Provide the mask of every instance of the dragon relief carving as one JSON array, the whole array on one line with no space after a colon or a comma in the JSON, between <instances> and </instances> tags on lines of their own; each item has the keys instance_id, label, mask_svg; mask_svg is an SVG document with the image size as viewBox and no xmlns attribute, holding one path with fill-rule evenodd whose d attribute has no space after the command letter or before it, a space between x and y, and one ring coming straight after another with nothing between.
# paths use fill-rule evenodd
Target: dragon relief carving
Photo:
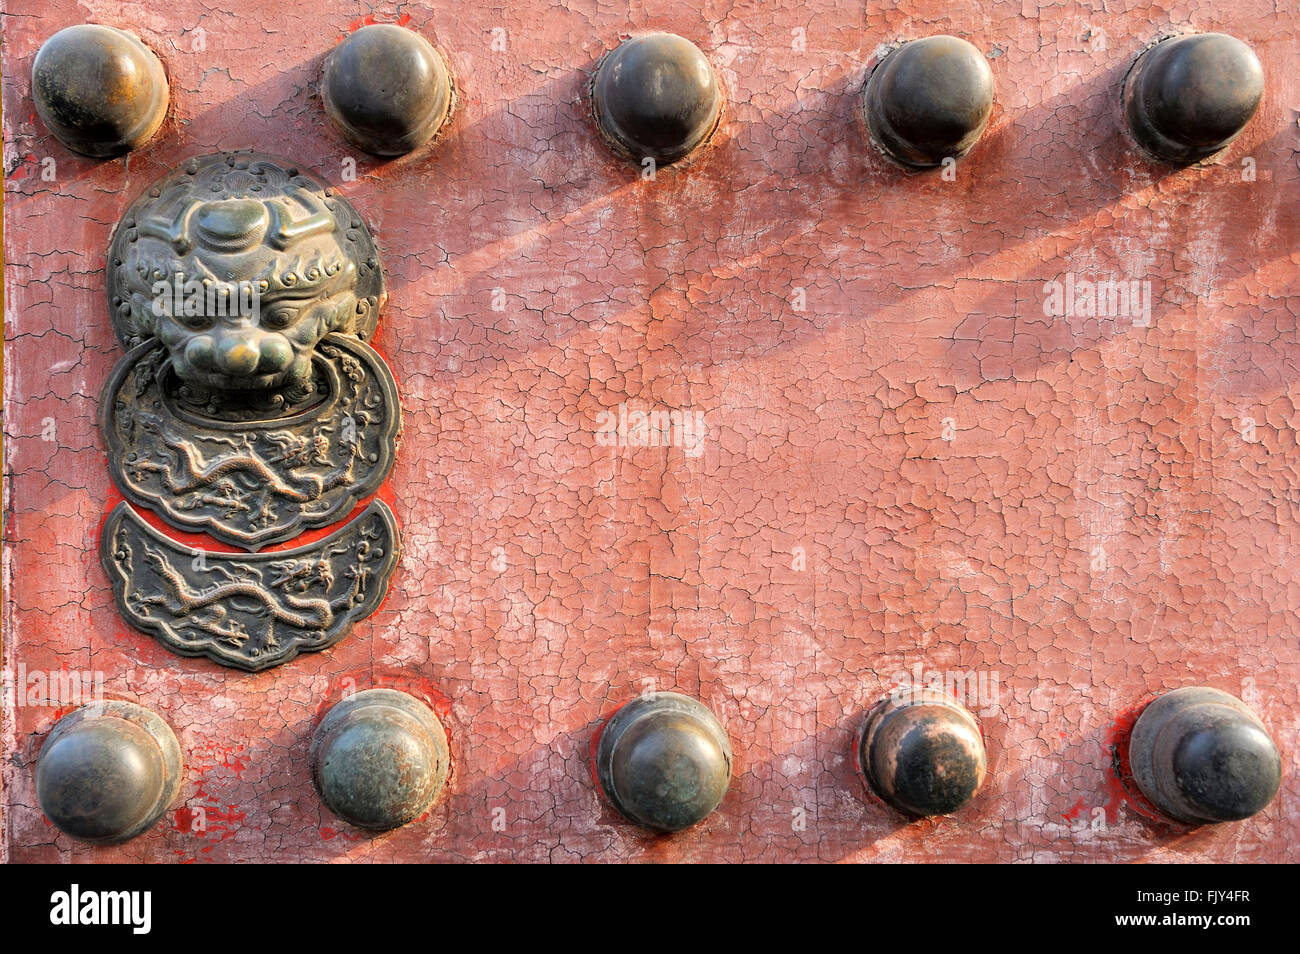
<instances>
[{"instance_id":1,"label":"dragon relief carving","mask_svg":"<svg viewBox=\"0 0 1300 954\"><path fill-rule=\"evenodd\" d=\"M342 639L355 621L369 615L381 603L399 556L397 528L389 508L375 500L355 520L319 541L287 551L250 555L214 553L187 548L147 525L126 503L119 504L107 520L101 552L121 614L135 626L155 636L173 651L186 656L205 655L222 664L255 672L288 661L299 652L325 649Z\"/></svg>"}]
</instances>

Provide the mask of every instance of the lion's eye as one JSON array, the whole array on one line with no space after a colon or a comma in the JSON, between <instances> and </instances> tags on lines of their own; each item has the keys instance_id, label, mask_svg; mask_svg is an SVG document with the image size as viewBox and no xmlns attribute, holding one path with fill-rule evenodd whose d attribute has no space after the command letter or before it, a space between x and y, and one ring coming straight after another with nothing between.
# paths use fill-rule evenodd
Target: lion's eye
<instances>
[{"instance_id":1,"label":"lion's eye","mask_svg":"<svg viewBox=\"0 0 1300 954\"><path fill-rule=\"evenodd\" d=\"M281 306L272 308L262 317L261 323L264 327L275 330L284 328L291 324L300 309L292 307Z\"/></svg>"},{"instance_id":2,"label":"lion's eye","mask_svg":"<svg viewBox=\"0 0 1300 954\"><path fill-rule=\"evenodd\" d=\"M208 315L201 312L196 314L177 314L173 316L173 320L187 329L195 331L201 331L209 329L213 323L212 318Z\"/></svg>"}]
</instances>

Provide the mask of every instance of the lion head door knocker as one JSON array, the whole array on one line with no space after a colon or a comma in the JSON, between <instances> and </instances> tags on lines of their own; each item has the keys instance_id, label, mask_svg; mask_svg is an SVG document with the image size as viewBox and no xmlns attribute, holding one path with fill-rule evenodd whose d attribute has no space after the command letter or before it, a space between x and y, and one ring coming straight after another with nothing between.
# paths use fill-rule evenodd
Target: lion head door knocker
<instances>
[{"instance_id":1,"label":"lion head door knocker","mask_svg":"<svg viewBox=\"0 0 1300 954\"><path fill-rule=\"evenodd\" d=\"M107 266L108 301L116 334L129 351L113 371L101 400L100 419L113 479L129 501L154 512L167 523L251 551L336 523L381 485L393 463L401 418L395 382L383 359L367 345L387 293L373 237L351 205L307 172L283 160L253 153L227 153L193 159L168 173L127 209L111 240ZM125 503L109 518L101 550L122 611L128 620L183 655L205 654L222 663L255 671L285 661L301 650L327 648L378 605L397 560L399 536L390 510L377 500L349 524L316 542L290 550L249 556L194 551L149 528Z\"/></svg>"}]
</instances>

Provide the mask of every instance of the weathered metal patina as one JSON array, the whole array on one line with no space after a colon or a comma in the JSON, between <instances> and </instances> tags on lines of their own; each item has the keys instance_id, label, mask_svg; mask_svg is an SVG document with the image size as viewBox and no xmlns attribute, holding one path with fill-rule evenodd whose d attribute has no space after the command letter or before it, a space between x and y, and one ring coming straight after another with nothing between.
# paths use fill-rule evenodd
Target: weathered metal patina
<instances>
[{"instance_id":1,"label":"weathered metal patina","mask_svg":"<svg viewBox=\"0 0 1300 954\"><path fill-rule=\"evenodd\" d=\"M359 692L332 707L314 732L310 756L312 776L317 791L331 811L355 826L384 831L405 825L423 815L444 787L450 767L447 735L441 723L427 705L406 693L381 687Z\"/></svg>"},{"instance_id":2,"label":"weathered metal patina","mask_svg":"<svg viewBox=\"0 0 1300 954\"><path fill-rule=\"evenodd\" d=\"M177 796L183 772L183 756L171 727L157 714L132 702L109 700L86 705L61 718L44 741L35 771L35 788L41 810L57 829L84 842L120 844L152 828Z\"/></svg>"},{"instance_id":3,"label":"weathered metal patina","mask_svg":"<svg viewBox=\"0 0 1300 954\"><path fill-rule=\"evenodd\" d=\"M681 694L662 692L634 699L618 710L601 729L596 758L596 777L602 791L614 808L631 821L646 828L667 832L685 829L702 821L721 803L730 782L732 755L727 734L715 715L702 703Z\"/></svg>"},{"instance_id":4,"label":"weathered metal patina","mask_svg":"<svg viewBox=\"0 0 1300 954\"><path fill-rule=\"evenodd\" d=\"M80 24L60 30L43 43L32 66L32 98L36 111L49 130L69 149L90 157L105 158L121 155L146 143L158 130L166 116L169 100L168 80L160 59L135 35L124 30L97 24Z\"/></svg>"},{"instance_id":5,"label":"weathered metal patina","mask_svg":"<svg viewBox=\"0 0 1300 954\"><path fill-rule=\"evenodd\" d=\"M453 103L453 86L444 59L432 45L416 32L391 23L365 26L345 39L329 54L323 69L320 88L325 110L339 131L358 148L379 156L395 156L409 152L430 140L448 119Z\"/></svg>"},{"instance_id":6,"label":"weathered metal patina","mask_svg":"<svg viewBox=\"0 0 1300 954\"><path fill-rule=\"evenodd\" d=\"M948 815L966 806L981 788L987 772L987 757L980 727L974 716L952 696L941 690L926 687L901 690L887 697L869 716L860 743L860 764L873 791L896 809L912 816Z\"/></svg>"},{"instance_id":7,"label":"weathered metal patina","mask_svg":"<svg viewBox=\"0 0 1300 954\"><path fill-rule=\"evenodd\" d=\"M127 209L115 231L108 251L107 290L113 326L120 341L130 348L153 336L167 345L179 377L210 401L226 392L310 386L310 356L317 342L331 331L370 338L387 295L375 242L356 211L347 200L296 163L255 152L226 152L190 159L164 175Z\"/></svg>"},{"instance_id":8,"label":"weathered metal patina","mask_svg":"<svg viewBox=\"0 0 1300 954\"><path fill-rule=\"evenodd\" d=\"M592 109L599 132L613 150L640 163L649 158L658 163L669 163L683 158L708 138L718 124L722 109L722 93L714 70L701 50L687 39L673 33L652 33L629 38L601 59L591 85Z\"/></svg>"},{"instance_id":9,"label":"weathered metal patina","mask_svg":"<svg viewBox=\"0 0 1300 954\"><path fill-rule=\"evenodd\" d=\"M313 353L313 381L305 398L295 403L284 393L235 392L245 400L231 401L228 391L217 405L196 406L185 400L186 389L164 347L152 338L136 348L116 367L101 400L101 430L110 449L108 460L114 481L127 498L158 513L174 526L208 533L220 540L252 550L295 537L301 530L326 525L346 516L360 499L378 489L392 463L400 418L396 387L381 357L355 337L334 333L324 338Z\"/></svg>"},{"instance_id":10,"label":"weathered metal patina","mask_svg":"<svg viewBox=\"0 0 1300 954\"><path fill-rule=\"evenodd\" d=\"M968 153L985 129L992 111L994 91L993 74L984 55L970 43L955 36L939 35L911 41L887 54L873 69L863 93L864 114L873 140L891 159L912 167L934 167Z\"/></svg>"},{"instance_id":11,"label":"weathered metal patina","mask_svg":"<svg viewBox=\"0 0 1300 954\"><path fill-rule=\"evenodd\" d=\"M286 662L302 651L324 650L341 640L356 621L370 615L382 601L400 553L397 525L389 508L376 499L360 515L327 537L294 549L253 555L216 553L186 547L149 526L125 503L119 504L105 523L100 552L121 614L130 624L157 637L168 648L184 656L204 655L221 664L254 672Z\"/></svg>"},{"instance_id":12,"label":"weathered metal patina","mask_svg":"<svg viewBox=\"0 0 1300 954\"><path fill-rule=\"evenodd\" d=\"M1217 154L1239 136L1258 109L1264 91L1264 71L1252 48L1234 37L1219 32L1172 37L1152 45L1136 59L1124 85L1123 100L1127 126L1141 148L1160 160L1175 164L1190 164Z\"/></svg>"},{"instance_id":13,"label":"weathered metal patina","mask_svg":"<svg viewBox=\"0 0 1300 954\"><path fill-rule=\"evenodd\" d=\"M1192 825L1242 820L1259 812L1273 800L1281 783L1281 755L1263 723L1245 703L1226 692L1206 687L1188 687L1165 693L1145 708L1135 723L1129 745L1129 760L1134 780L1144 796L1167 817Z\"/></svg>"},{"instance_id":14,"label":"weathered metal patina","mask_svg":"<svg viewBox=\"0 0 1300 954\"><path fill-rule=\"evenodd\" d=\"M204 530L221 541L253 550L338 520L383 482L393 462L401 419L395 383L384 361L361 341L372 334L386 294L374 242L352 206L313 177L284 160L248 153L229 153L192 160L173 170L127 210L109 249L108 296L116 333L131 350L117 365L101 398L100 419L114 480L125 496L183 530Z\"/></svg>"}]
</instances>

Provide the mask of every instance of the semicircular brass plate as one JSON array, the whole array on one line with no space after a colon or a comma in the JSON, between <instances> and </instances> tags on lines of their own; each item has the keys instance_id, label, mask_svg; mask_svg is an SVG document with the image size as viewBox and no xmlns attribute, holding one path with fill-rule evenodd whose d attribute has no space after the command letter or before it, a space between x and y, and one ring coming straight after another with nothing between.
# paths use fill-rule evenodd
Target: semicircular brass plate
<instances>
[{"instance_id":1,"label":"semicircular brass plate","mask_svg":"<svg viewBox=\"0 0 1300 954\"><path fill-rule=\"evenodd\" d=\"M287 662L300 652L324 650L342 640L355 622L370 615L382 602L400 554L398 529L392 511L378 499L345 526L315 542L289 550L258 554L218 553L186 547L146 524L127 502L120 503L108 517L101 541L101 558L109 575L120 612L131 625L155 637L172 651L185 656L205 655L219 664L254 672Z\"/></svg>"}]
</instances>

